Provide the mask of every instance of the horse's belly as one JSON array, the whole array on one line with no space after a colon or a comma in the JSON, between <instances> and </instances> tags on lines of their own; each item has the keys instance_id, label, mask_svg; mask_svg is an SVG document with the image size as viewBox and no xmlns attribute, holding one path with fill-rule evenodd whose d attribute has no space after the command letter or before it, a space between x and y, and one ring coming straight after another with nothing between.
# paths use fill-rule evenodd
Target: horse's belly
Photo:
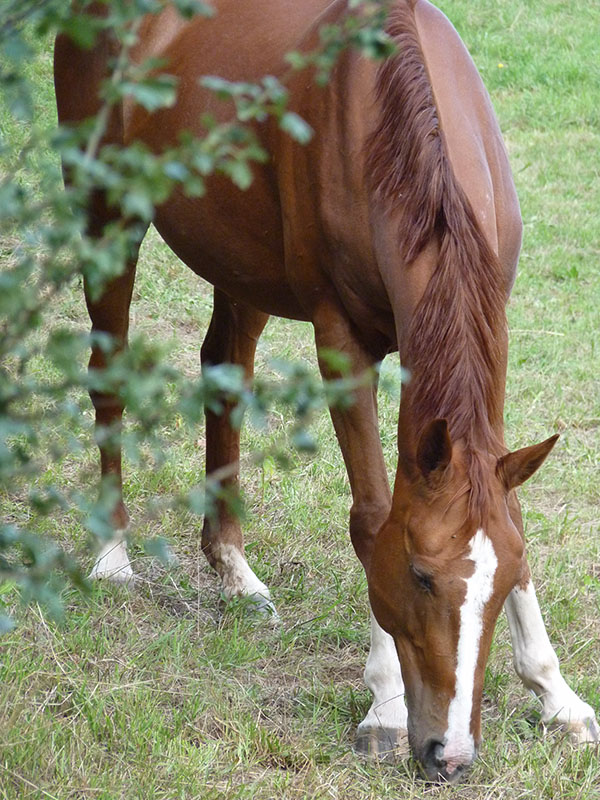
<instances>
[{"instance_id":1,"label":"horse's belly","mask_svg":"<svg viewBox=\"0 0 600 800\"><path fill-rule=\"evenodd\" d=\"M155 225L166 242L182 261L195 272L234 299L251 305L269 314L296 319L307 319L286 277L281 224L279 207L264 189L264 176L259 173L248 191L242 192L225 179L213 180L205 198L189 198L179 192L157 211Z\"/></svg>"}]
</instances>

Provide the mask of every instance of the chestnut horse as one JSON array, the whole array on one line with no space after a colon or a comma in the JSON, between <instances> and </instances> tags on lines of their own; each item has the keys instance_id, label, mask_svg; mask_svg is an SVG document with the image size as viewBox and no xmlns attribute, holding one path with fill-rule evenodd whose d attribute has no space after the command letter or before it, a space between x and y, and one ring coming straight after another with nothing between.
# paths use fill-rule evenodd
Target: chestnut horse
<instances>
[{"instance_id":1,"label":"chestnut horse","mask_svg":"<svg viewBox=\"0 0 600 800\"><path fill-rule=\"evenodd\" d=\"M372 611L371 648L364 674L374 702L358 729L357 750L382 756L407 738L413 753L431 780L454 780L473 762L480 744L480 712L484 672L495 622L504 603L508 617L518 675L540 697L543 721L562 724L578 742L599 741L594 711L565 684L543 623L526 560L521 515L515 489L541 465L557 438L510 453L504 445L503 412L507 349L505 306L515 275L523 227L503 141L486 90L460 38L443 14L426 0L394 0L387 27L398 48L380 67L351 50L341 55L328 86L319 89L303 71L288 79L292 108L310 123L316 135L307 147L295 143L271 120L255 128L271 160L255 170L252 186L244 193L222 177L210 178L207 198L191 199L178 190L156 211L155 225L167 243L189 267L214 285L214 312L202 350L202 363L232 362L243 366L250 382L256 344L270 314L313 322L316 346L346 353L357 375L396 349L412 378L402 392L399 413L397 475L390 493L378 430L375 388L361 388L351 408L331 411L354 497L349 521L352 543L367 574ZM158 153L174 143L183 129L202 136L201 114L208 111L223 122L232 112L197 82L200 75L215 74L234 81L286 74L285 52L316 47L320 24L340 22L348 11L343 0L215 0L216 17L183 21L172 8L143 20L134 60L160 57L180 83L175 106L150 114L127 100L111 116L104 141L124 145L139 139ZM98 87L119 47L108 32L87 52L63 36L56 43L55 78L60 122L73 124L99 111ZM245 561L240 523L223 504L216 520L205 521L201 545L221 578L225 596L246 595L270 606L269 591ZM98 300L87 296L93 330L107 332L125 347L137 254ZM206 414L207 474L239 462L239 436L227 415ZM100 552L94 576L131 576L124 535L129 516L121 499L113 510L117 537ZM89 233L96 237L119 215L97 192L89 209ZM93 395L97 426L119 424L123 409L118 397ZM101 446L102 473L121 483L121 453ZM89 364L103 366L104 354L96 348Z\"/></svg>"}]
</instances>

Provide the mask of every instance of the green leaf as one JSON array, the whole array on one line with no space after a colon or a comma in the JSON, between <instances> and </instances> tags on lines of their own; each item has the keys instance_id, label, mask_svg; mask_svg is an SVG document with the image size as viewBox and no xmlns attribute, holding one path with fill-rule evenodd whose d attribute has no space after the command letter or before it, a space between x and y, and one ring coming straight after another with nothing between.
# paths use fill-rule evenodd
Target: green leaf
<instances>
[{"instance_id":1,"label":"green leaf","mask_svg":"<svg viewBox=\"0 0 600 800\"><path fill-rule=\"evenodd\" d=\"M285 57L286 62L290 64L294 70L300 70L305 68L309 62L308 57L301 53L296 51L293 51L286 54Z\"/></svg>"},{"instance_id":2,"label":"green leaf","mask_svg":"<svg viewBox=\"0 0 600 800\"><path fill-rule=\"evenodd\" d=\"M294 431L292 435L292 443L300 452L315 453L317 450L317 444L313 436L304 428L301 428Z\"/></svg>"},{"instance_id":3,"label":"green leaf","mask_svg":"<svg viewBox=\"0 0 600 800\"><path fill-rule=\"evenodd\" d=\"M144 550L148 555L161 561L164 565L173 566L177 565L177 560L167 540L162 537L155 537L155 538L147 540L143 543Z\"/></svg>"},{"instance_id":4,"label":"green leaf","mask_svg":"<svg viewBox=\"0 0 600 800\"><path fill-rule=\"evenodd\" d=\"M253 177L252 171L247 161L237 160L224 163L223 170L231 179L236 186L242 190L247 190L252 183Z\"/></svg>"},{"instance_id":5,"label":"green leaf","mask_svg":"<svg viewBox=\"0 0 600 800\"><path fill-rule=\"evenodd\" d=\"M218 76L207 75L201 78L200 83L203 87L208 89L216 94L219 99L225 100L230 99L237 93L239 94L238 85Z\"/></svg>"},{"instance_id":6,"label":"green leaf","mask_svg":"<svg viewBox=\"0 0 600 800\"><path fill-rule=\"evenodd\" d=\"M171 107L175 104L177 94L176 90L177 84L177 80L174 76L168 75L160 75L155 77L147 78L139 82L129 81L124 81L119 87L119 94L123 96L132 96L138 104L142 106L147 110L152 112L160 108Z\"/></svg>"},{"instance_id":7,"label":"green leaf","mask_svg":"<svg viewBox=\"0 0 600 800\"><path fill-rule=\"evenodd\" d=\"M351 361L347 354L328 348L320 348L318 352L319 357L331 371L339 373L343 375L349 375L351 370Z\"/></svg>"},{"instance_id":8,"label":"green leaf","mask_svg":"<svg viewBox=\"0 0 600 800\"><path fill-rule=\"evenodd\" d=\"M103 27L103 21L99 18L81 13L77 13L68 16L60 22L61 30L78 46L83 49L90 49L95 44L97 36Z\"/></svg>"},{"instance_id":9,"label":"green leaf","mask_svg":"<svg viewBox=\"0 0 600 800\"><path fill-rule=\"evenodd\" d=\"M151 221L154 215L154 205L151 198L143 188L128 190L121 200L121 206L126 215L139 218L144 220Z\"/></svg>"},{"instance_id":10,"label":"green leaf","mask_svg":"<svg viewBox=\"0 0 600 800\"><path fill-rule=\"evenodd\" d=\"M164 163L164 171L167 176L175 181L182 182L186 181L190 174L188 168L180 161L172 160Z\"/></svg>"},{"instance_id":11,"label":"green leaf","mask_svg":"<svg viewBox=\"0 0 600 800\"><path fill-rule=\"evenodd\" d=\"M0 51L4 58L16 64L20 62L24 62L33 58L34 54L29 44L24 39L21 32L13 28L7 27L6 31L7 35L1 42Z\"/></svg>"},{"instance_id":12,"label":"green leaf","mask_svg":"<svg viewBox=\"0 0 600 800\"><path fill-rule=\"evenodd\" d=\"M188 19L196 15L206 17L208 18L214 16L216 12L213 6L199 0L172 0L172 3L183 17Z\"/></svg>"},{"instance_id":13,"label":"green leaf","mask_svg":"<svg viewBox=\"0 0 600 800\"><path fill-rule=\"evenodd\" d=\"M314 132L312 128L296 113L288 111L284 113L279 122L280 128L286 132L296 141L303 145L307 144L312 139Z\"/></svg>"},{"instance_id":14,"label":"green leaf","mask_svg":"<svg viewBox=\"0 0 600 800\"><path fill-rule=\"evenodd\" d=\"M14 620L10 617L4 614L0 614L0 635L8 633L14 629L15 625Z\"/></svg>"}]
</instances>

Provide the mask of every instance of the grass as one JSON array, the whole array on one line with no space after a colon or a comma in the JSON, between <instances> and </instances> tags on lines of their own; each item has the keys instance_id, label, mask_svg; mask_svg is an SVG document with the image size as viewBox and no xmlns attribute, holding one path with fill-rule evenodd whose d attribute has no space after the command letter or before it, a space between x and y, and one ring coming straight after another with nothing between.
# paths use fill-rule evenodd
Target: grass
<instances>
[{"instance_id":1,"label":"grass","mask_svg":"<svg viewBox=\"0 0 600 800\"><path fill-rule=\"evenodd\" d=\"M155 471L127 466L127 499L139 537L161 533L171 541L180 563L169 572L145 558L134 544L141 584L133 591L96 585L89 599L69 593L67 622L57 628L35 608L19 613L19 627L0 642L0 798L199 799L425 798L430 796L514 800L522 798L596 800L600 797L598 749L573 749L558 732L543 736L536 722L536 705L521 688L511 668L506 622L500 619L487 671L483 709L484 742L481 757L464 785L436 789L424 785L409 762L393 767L362 762L350 752L354 730L371 702L362 682L368 639L366 585L347 538L348 485L329 419L324 415L315 423L321 451L314 461L294 455L289 471L253 468L246 456L247 548L250 561L273 592L282 620L281 631L259 626L235 605L222 609L216 580L199 553L200 521L184 511L167 510L150 519L143 514L147 497L185 488L202 476L204 432L185 438L170 430L171 457ZM599 271L600 199L598 102L600 8L580 0L547 0L533 5L519 0L445 0L440 4L459 28L491 92L508 145L522 205L525 239L519 274L509 308L511 343L506 412L508 445L525 446L560 430L562 437L550 459L521 494L531 563L548 628L568 680L591 704L600 709L600 490ZM199 370L199 346L210 315L210 288L187 271L154 234L144 244L132 314L133 329L173 343L172 360L192 375ZM314 361L311 331L307 325L272 319L259 347L258 368L265 370L270 356ZM89 409L82 424L82 451L60 465L49 464L45 479L74 487L91 487L96 466ZM59 515L38 524L82 555L85 537L77 517ZM381 398L382 437L391 472L395 461L395 399ZM52 115L50 57L46 52L35 65L43 114ZM269 431L244 433L245 454L280 436L290 422L285 416L274 417ZM57 310L63 322L87 327L83 298L75 289ZM16 494L1 501L15 520L29 513ZM15 602L14 588L4 586L0 599L9 606Z\"/></svg>"}]
</instances>

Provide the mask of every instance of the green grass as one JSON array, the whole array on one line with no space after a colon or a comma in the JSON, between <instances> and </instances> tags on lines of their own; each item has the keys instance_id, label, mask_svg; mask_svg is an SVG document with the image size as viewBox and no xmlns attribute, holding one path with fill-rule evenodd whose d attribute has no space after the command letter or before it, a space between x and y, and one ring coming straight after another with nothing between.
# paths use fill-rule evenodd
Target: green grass
<instances>
[{"instance_id":1,"label":"green grass","mask_svg":"<svg viewBox=\"0 0 600 800\"><path fill-rule=\"evenodd\" d=\"M19 627L0 641L0 799L83 798L121 799L233 798L423 798L431 796L517 800L523 798L597 800L600 796L600 766L598 749L574 749L557 733L542 734L536 722L536 707L513 675L506 623L500 619L487 671L483 709L484 742L481 757L464 785L434 790L424 785L409 762L395 767L365 763L351 753L354 730L371 702L362 682L368 639L366 584L347 539L347 517L351 497L329 419L323 414L315 423L321 452L314 461L294 455L288 472L257 469L245 456L244 488L248 504L247 552L260 577L271 587L282 619L281 631L257 625L239 608L222 609L217 583L199 552L200 521L184 511L168 510L149 518L143 509L148 496L182 490L203 476L203 430L186 437L167 431L174 447L167 462L153 471L129 464L126 491L137 537L161 533L171 541L180 564L169 572L147 559L133 546L141 584L133 591L96 585L90 598L68 594L68 615L62 628L47 622L35 607L19 614ZM440 3L462 34L492 94L510 152L525 223L524 253L509 310L511 341L506 413L508 445L529 445L559 430L563 436L548 462L521 494L531 563L547 625L569 683L600 709L600 383L599 376L600 221L599 128L600 7L580 0L545 0L536 4L513 0L446 0ZM172 360L192 376L199 371L199 348L210 314L210 288L181 265L153 233L143 246L132 316L134 329L160 340L173 339ZM270 356L314 361L310 326L272 319L259 346L258 368L265 370ZM91 491L97 466L88 408L81 431L82 451L57 466L49 463L46 480ZM85 534L74 514L39 520L39 528L84 554ZM382 436L390 469L394 466L396 401L385 397L381 401ZM279 438L290 423L286 415L273 415L268 432L245 431L245 454ZM57 312L64 323L87 327L83 298L75 288ZM35 68L45 115L53 113L48 55ZM1 501L14 520L24 520L29 512L18 493ZM9 586L0 599L10 606L17 600Z\"/></svg>"}]
</instances>

